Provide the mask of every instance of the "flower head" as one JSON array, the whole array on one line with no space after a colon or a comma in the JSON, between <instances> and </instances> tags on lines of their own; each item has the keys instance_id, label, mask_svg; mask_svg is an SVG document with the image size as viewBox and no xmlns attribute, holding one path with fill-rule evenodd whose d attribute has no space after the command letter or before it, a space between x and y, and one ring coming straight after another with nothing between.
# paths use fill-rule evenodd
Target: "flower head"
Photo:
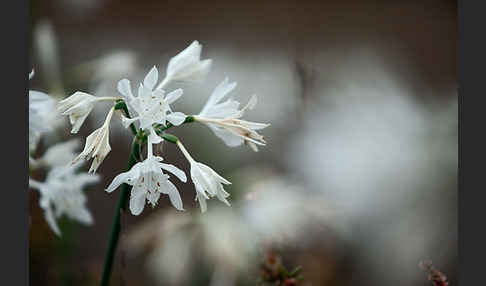
<instances>
[{"instance_id":1,"label":"flower head","mask_svg":"<svg viewBox=\"0 0 486 286\"><path fill-rule=\"evenodd\" d=\"M49 147L42 157L36 160L33 160L34 165L46 166L51 168L56 167L65 166L69 164L76 156L75 150L80 146L80 141L77 139L73 139L68 141L55 144Z\"/></svg>"},{"instance_id":2,"label":"flower head","mask_svg":"<svg viewBox=\"0 0 486 286\"><path fill-rule=\"evenodd\" d=\"M167 67L166 77L156 89L160 89L171 81L183 81L196 82L202 80L208 73L211 67L212 61L211 59L201 60L202 45L197 41L193 41L188 47L172 58L170 60Z\"/></svg>"},{"instance_id":3,"label":"flower head","mask_svg":"<svg viewBox=\"0 0 486 286\"><path fill-rule=\"evenodd\" d=\"M29 90L29 148L33 150L39 138L41 133L47 132L51 130L49 119L50 119L52 114L55 110L55 101L48 95L42 92L31 90ZM34 75L34 71L33 69L29 75L29 81Z\"/></svg>"},{"instance_id":4,"label":"flower head","mask_svg":"<svg viewBox=\"0 0 486 286\"><path fill-rule=\"evenodd\" d=\"M109 143L109 124L113 114L115 108L112 108L108 114L106 119L103 125L98 129L93 132L86 138L86 142L85 146L83 150L72 162L75 163L81 159L94 158L91 166L89 170L90 173L94 173L107 155L111 150Z\"/></svg>"},{"instance_id":5,"label":"flower head","mask_svg":"<svg viewBox=\"0 0 486 286\"><path fill-rule=\"evenodd\" d=\"M255 152L258 151L257 145L265 145L266 143L262 135L258 134L255 130L260 130L269 126L270 124L259 123L242 120L240 119L244 114L247 109L251 109L256 105L257 99L254 94L247 105L240 110L238 108L240 104L238 101L231 99L221 102L226 95L236 87L237 82L229 83L227 77L225 80L217 86L201 111L197 116L194 116L195 120L199 121L205 124L214 132L216 136L223 140L228 146L233 147L238 146L244 143L251 147Z\"/></svg>"},{"instance_id":6,"label":"flower head","mask_svg":"<svg viewBox=\"0 0 486 286\"><path fill-rule=\"evenodd\" d=\"M87 117L92 110L96 101L99 99L92 95L83 92L77 91L66 99L62 100L58 103L58 111L63 115L69 116L70 122L72 124L72 128L71 133L77 133Z\"/></svg>"},{"instance_id":7,"label":"flower head","mask_svg":"<svg viewBox=\"0 0 486 286\"><path fill-rule=\"evenodd\" d=\"M215 196L221 201L230 206L230 204L226 199L230 195L223 189L223 184L232 184L222 177L209 167L206 165L195 161L185 148L180 141L177 141L177 145L180 149L190 164L191 171L191 178L196 189L196 200L199 201L200 206L203 213L207 210L207 205L206 200L211 198Z\"/></svg>"},{"instance_id":8,"label":"flower head","mask_svg":"<svg viewBox=\"0 0 486 286\"><path fill-rule=\"evenodd\" d=\"M41 196L40 201L40 205L44 210L46 221L51 228L57 235L61 235L56 219L65 214L71 219L75 220L88 225L92 224L93 220L91 215L86 206L86 197L82 190L85 185L94 183L100 180L99 175L82 173L76 174L75 172L81 164L69 166L56 167L50 170L46 178L45 182L38 182L29 178L29 186L35 189L39 190Z\"/></svg>"},{"instance_id":9,"label":"flower head","mask_svg":"<svg viewBox=\"0 0 486 286\"><path fill-rule=\"evenodd\" d=\"M120 174L116 176L106 190L108 192L112 192L123 183L133 186L131 193L129 207L133 215L138 215L143 211L146 200L153 206L157 204L160 194L167 194L173 206L179 210L183 210L183 206L181 198L177 189L172 182L169 181L169 176L161 171L165 170L172 173L184 183L187 179L185 173L173 165L160 162L164 159L160 157L151 155L151 149L149 155L147 159L134 165L129 171Z\"/></svg>"},{"instance_id":10,"label":"flower head","mask_svg":"<svg viewBox=\"0 0 486 286\"><path fill-rule=\"evenodd\" d=\"M180 112L171 112L170 104L176 101L183 93L182 89L175 90L165 95L164 90L159 89L153 90L154 87L158 80L158 69L154 66L145 77L143 83L140 84L137 97L133 96L130 81L126 79L123 79L118 82L118 90L125 98L128 103L129 107L137 113L137 116L130 119L123 117L122 118L124 126L127 127L132 123L136 121L140 122L140 128L149 130L151 134L152 143L158 143L163 140L156 135L152 125L155 124L159 124L166 125L166 121L168 121L172 124L177 126L184 122L186 115Z\"/></svg>"}]
</instances>

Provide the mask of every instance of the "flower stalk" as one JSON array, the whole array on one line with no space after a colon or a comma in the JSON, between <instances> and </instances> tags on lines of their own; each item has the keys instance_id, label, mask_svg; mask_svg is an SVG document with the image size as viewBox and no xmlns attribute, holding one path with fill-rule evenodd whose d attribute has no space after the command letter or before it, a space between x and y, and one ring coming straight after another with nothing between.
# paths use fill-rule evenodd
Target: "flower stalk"
<instances>
[{"instance_id":1,"label":"flower stalk","mask_svg":"<svg viewBox=\"0 0 486 286\"><path fill-rule=\"evenodd\" d=\"M121 186L121 193L116 208L116 210L112 226L108 248L106 253L103 271L102 275L101 286L108 286L113 263L121 229L120 217L122 212L126 210L128 198L132 187L126 183ZM140 157L139 149L140 151L140 144L135 127L132 123L131 128L135 136L132 145L132 150L130 154L127 166L127 170L130 170L137 162ZM114 107L115 110L123 110L126 116L130 117L126 104L123 100L118 100Z\"/></svg>"},{"instance_id":2,"label":"flower stalk","mask_svg":"<svg viewBox=\"0 0 486 286\"><path fill-rule=\"evenodd\" d=\"M117 99L115 106L114 105L115 110L123 110L127 117L131 117L129 115L128 109L126 104L123 100L119 99L118 101ZM135 126L132 122L130 125L131 130L133 134L133 135L137 135L137 131Z\"/></svg>"},{"instance_id":3,"label":"flower stalk","mask_svg":"<svg viewBox=\"0 0 486 286\"><path fill-rule=\"evenodd\" d=\"M108 286L110 277L113 263L121 229L120 218L121 214L126 210L128 198L132 187L127 184L122 184L120 196L117 204L116 209L114 220L112 226L108 248L106 254L101 283L100 286ZM127 169L130 170L137 162L140 155L139 152L139 144L138 140L134 139L132 146L132 150L130 154Z\"/></svg>"}]
</instances>

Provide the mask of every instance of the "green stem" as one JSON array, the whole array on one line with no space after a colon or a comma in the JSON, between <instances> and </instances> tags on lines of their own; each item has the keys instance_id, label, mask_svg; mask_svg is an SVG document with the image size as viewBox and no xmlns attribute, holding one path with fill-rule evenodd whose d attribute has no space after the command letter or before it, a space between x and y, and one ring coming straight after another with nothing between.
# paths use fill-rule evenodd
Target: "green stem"
<instances>
[{"instance_id":1,"label":"green stem","mask_svg":"<svg viewBox=\"0 0 486 286\"><path fill-rule=\"evenodd\" d=\"M102 286L108 286L112 268L112 267L121 228L120 219L121 213L126 210L127 202L131 188L133 188L127 184L123 184L121 187L121 193L119 198L113 223L108 247L106 254L101 283ZM137 158L139 158L139 143L135 139L132 145L132 150L130 155L127 169L130 170L137 162Z\"/></svg>"},{"instance_id":2,"label":"green stem","mask_svg":"<svg viewBox=\"0 0 486 286\"><path fill-rule=\"evenodd\" d=\"M132 186L126 184L122 184L121 189L121 193L117 204L116 211L113 222L110 237L108 248L106 254L101 283L100 286L108 286L114 259L121 229L120 219L122 212L126 210L127 203ZM147 137L142 130L138 135L134 125L132 123L130 126L134 135L135 135L132 145L132 150L130 154L127 169L130 170L138 161L140 157L139 146L146 141ZM120 100L115 105L115 110L123 110L128 118L130 118L127 107L124 101ZM178 139L173 135L164 133L161 136L166 140L173 143L176 143ZM158 125L155 129L159 135L164 131L173 126L170 122L166 126ZM194 117L188 115L183 123L189 123L194 121Z\"/></svg>"},{"instance_id":3,"label":"green stem","mask_svg":"<svg viewBox=\"0 0 486 286\"><path fill-rule=\"evenodd\" d=\"M122 212L126 210L127 202L131 188L131 186L127 184L123 184L121 187L121 193L117 204L116 211L114 219L110 236L109 245L106 254L101 283L102 286L107 286L109 283L113 262L118 242L121 229L120 218ZM132 131L135 136L134 140L132 144L132 150L130 154L128 163L127 170L131 170L132 166L136 164L140 156L139 151L139 143L137 139L137 133L134 124L130 125ZM115 110L123 110L128 118L130 118L127 107L124 101L120 100L115 104Z\"/></svg>"},{"instance_id":4,"label":"green stem","mask_svg":"<svg viewBox=\"0 0 486 286\"><path fill-rule=\"evenodd\" d=\"M124 101L120 99L121 100L117 100L115 106L115 110L123 110L126 116L126 117L130 118L129 112L125 102ZM129 125L132 131L133 135L136 135L137 133L137 131L135 126L133 123Z\"/></svg>"},{"instance_id":5,"label":"green stem","mask_svg":"<svg viewBox=\"0 0 486 286\"><path fill-rule=\"evenodd\" d=\"M165 140L172 143L177 144L177 142L179 139L175 136L171 134L167 133L162 134L160 136Z\"/></svg>"}]
</instances>

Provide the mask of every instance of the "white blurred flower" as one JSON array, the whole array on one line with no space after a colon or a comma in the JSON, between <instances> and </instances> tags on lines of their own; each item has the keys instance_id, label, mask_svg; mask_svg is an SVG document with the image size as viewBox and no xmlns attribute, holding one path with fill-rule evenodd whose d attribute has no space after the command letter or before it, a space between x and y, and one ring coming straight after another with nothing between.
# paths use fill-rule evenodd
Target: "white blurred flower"
<instances>
[{"instance_id":1,"label":"white blurred flower","mask_svg":"<svg viewBox=\"0 0 486 286\"><path fill-rule=\"evenodd\" d=\"M314 193L307 190L302 186L284 177L269 174L263 171L260 175L264 178L251 184L248 189L247 198L248 202L242 205L241 210L242 216L259 240L270 240L276 242L294 240L298 240L302 242L310 238L303 234L309 234L310 230L319 231L317 226L326 224L327 226L331 225L329 218L333 217L333 209L326 203L325 198L318 193ZM256 180L254 176L252 180Z\"/></svg>"},{"instance_id":2,"label":"white blurred flower","mask_svg":"<svg viewBox=\"0 0 486 286\"><path fill-rule=\"evenodd\" d=\"M93 61L87 63L82 66L87 67L88 65L87 70L92 72L93 81L105 81L112 78L118 78L124 75L134 73L137 69L137 57L135 53L128 51L121 50L108 53Z\"/></svg>"},{"instance_id":3,"label":"white blurred flower","mask_svg":"<svg viewBox=\"0 0 486 286\"><path fill-rule=\"evenodd\" d=\"M170 282L170 285L193 285L186 274L197 269L200 263L214 267L208 271L215 271L223 265L235 275L245 274L251 266L260 263L259 251L268 244L291 242L299 242L299 246L303 240L312 238L315 230L323 230L325 220L330 212L321 199L294 184L284 177L279 176L260 168L252 168L251 173L238 172L249 187L246 191L252 194L251 198L236 202L231 209L218 206L212 208L210 212L203 214L182 214L165 211L144 222L128 233L127 238L124 242L129 256L149 247L147 266L153 275L163 283ZM197 254L198 260L192 259Z\"/></svg>"},{"instance_id":4,"label":"white blurred flower","mask_svg":"<svg viewBox=\"0 0 486 286\"><path fill-rule=\"evenodd\" d=\"M123 183L133 186L131 191L129 207L133 215L138 215L143 211L146 200L153 206L157 204L160 194L167 194L173 206L179 210L183 210L183 206L181 198L177 189L172 182L169 181L169 176L161 171L165 170L172 173L183 182L187 181L185 173L173 165L160 162L164 159L160 157L152 155L151 143L148 142L149 149L147 159L134 165L129 171L120 174L116 176L106 190L108 192L112 192Z\"/></svg>"},{"instance_id":5,"label":"white blurred flower","mask_svg":"<svg viewBox=\"0 0 486 286\"><path fill-rule=\"evenodd\" d=\"M61 142L53 145L49 147L42 157L36 160L32 161L34 166L45 166L50 168L64 166L68 165L76 156L75 150L80 146L80 141L77 139L72 139L65 142Z\"/></svg>"},{"instance_id":6,"label":"white blurred flower","mask_svg":"<svg viewBox=\"0 0 486 286\"><path fill-rule=\"evenodd\" d=\"M35 149L35 145L36 145L41 134L47 132L51 130L51 121L52 113L55 113L55 101L48 95L42 92L31 90L29 90L29 150ZM33 69L29 75L29 81L34 75L34 71Z\"/></svg>"},{"instance_id":7,"label":"white blurred flower","mask_svg":"<svg viewBox=\"0 0 486 286\"><path fill-rule=\"evenodd\" d=\"M183 89L178 89L167 94L166 96L164 90L153 90L154 87L158 80L158 69L154 66L147 74L142 84L140 84L137 97L133 96L130 81L126 79L123 79L118 82L118 90L125 98L128 104L128 105L139 115L130 119L123 117L122 118L123 123L126 128L132 123L136 121L140 121L140 128L149 130L152 135L148 138L154 144L162 142L162 138L156 135L152 125L155 124L159 124L166 125L166 121L168 121L172 124L177 126L183 123L186 117L186 115L180 112L172 112L170 105L183 95Z\"/></svg>"},{"instance_id":8,"label":"white blurred flower","mask_svg":"<svg viewBox=\"0 0 486 286\"><path fill-rule=\"evenodd\" d=\"M188 47L172 58L169 61L166 72L166 76L156 89L162 89L167 84L172 81L185 81L194 82L201 81L208 73L211 67L212 61L211 59L201 60L202 45L197 41L193 41Z\"/></svg>"},{"instance_id":9,"label":"white blurred flower","mask_svg":"<svg viewBox=\"0 0 486 286\"><path fill-rule=\"evenodd\" d=\"M115 108L111 108L108 114L104 123L101 127L90 134L86 139L85 146L83 150L72 162L75 163L81 159L89 159L89 157L94 158L91 166L89 170L90 173L94 173L98 168L108 154L111 150L109 143L109 125Z\"/></svg>"},{"instance_id":10,"label":"white blurred flower","mask_svg":"<svg viewBox=\"0 0 486 286\"><path fill-rule=\"evenodd\" d=\"M70 122L72 124L72 128L71 133L77 133L87 117L92 110L96 102L108 100L111 101L118 99L114 97L98 97L82 92L78 91L65 99L60 101L57 106L58 111L61 112L62 115L69 116Z\"/></svg>"},{"instance_id":11,"label":"white blurred flower","mask_svg":"<svg viewBox=\"0 0 486 286\"><path fill-rule=\"evenodd\" d=\"M36 59L38 62L38 68L35 68L41 71L41 77L48 90L50 95L58 95L65 94L62 79L59 48L58 41L58 37L53 24L49 20L43 19L36 24L33 28L33 46L37 56Z\"/></svg>"},{"instance_id":12,"label":"white blurred flower","mask_svg":"<svg viewBox=\"0 0 486 286\"><path fill-rule=\"evenodd\" d=\"M177 141L177 145L180 149L190 164L191 171L191 178L196 189L196 200L198 200L201 208L201 211L204 212L207 210L207 205L206 200L210 198L215 196L221 201L230 207L230 203L226 199L230 194L225 191L222 184L232 184L222 177L209 167L201 163L195 161L185 148L180 141Z\"/></svg>"},{"instance_id":13,"label":"white blurred flower","mask_svg":"<svg viewBox=\"0 0 486 286\"><path fill-rule=\"evenodd\" d=\"M238 110L240 103L232 99L221 102L226 95L236 87L237 82L229 83L228 77L215 88L215 89L200 113L194 117L195 120L204 123L214 132L216 136L223 140L229 146L233 147L238 146L244 143L251 147L254 152L258 151L257 145L265 145L266 143L262 135L258 134L255 130L260 130L269 126L270 124L251 122L239 119L242 117L247 109L251 109L256 105L257 99L255 95L253 95L247 105L240 110Z\"/></svg>"},{"instance_id":14,"label":"white blurred flower","mask_svg":"<svg viewBox=\"0 0 486 286\"><path fill-rule=\"evenodd\" d=\"M81 164L73 166L56 167L50 170L46 178L45 182L39 182L29 178L29 186L35 189L39 190L41 196L40 201L40 206L44 209L46 221L54 232L58 235L62 235L57 224L56 219L65 214L69 218L80 222L89 225L93 223L92 217L89 211L86 207L86 197L82 190L85 185L96 183L100 180L99 176L94 174L80 173L76 174L75 172Z\"/></svg>"}]
</instances>

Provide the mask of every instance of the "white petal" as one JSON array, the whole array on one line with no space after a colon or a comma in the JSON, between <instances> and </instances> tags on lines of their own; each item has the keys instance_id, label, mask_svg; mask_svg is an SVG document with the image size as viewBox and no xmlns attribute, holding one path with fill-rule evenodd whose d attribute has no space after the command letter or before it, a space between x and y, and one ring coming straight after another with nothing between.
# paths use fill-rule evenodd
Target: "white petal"
<instances>
[{"instance_id":1,"label":"white petal","mask_svg":"<svg viewBox=\"0 0 486 286\"><path fill-rule=\"evenodd\" d=\"M121 115L122 123L122 125L126 128L128 128L131 124L139 119L139 117L132 118L128 118L123 115Z\"/></svg>"},{"instance_id":2,"label":"white petal","mask_svg":"<svg viewBox=\"0 0 486 286\"><path fill-rule=\"evenodd\" d=\"M92 225L93 223L93 219L91 213L84 207L76 207L78 208L73 208L69 213L69 215L71 218L80 222L87 225Z\"/></svg>"},{"instance_id":3,"label":"white petal","mask_svg":"<svg viewBox=\"0 0 486 286\"><path fill-rule=\"evenodd\" d=\"M197 74L193 75L193 80L195 81L199 81L203 79L209 72L211 69L212 63L212 59L208 59L201 61L199 65L199 69Z\"/></svg>"},{"instance_id":4,"label":"white petal","mask_svg":"<svg viewBox=\"0 0 486 286\"><path fill-rule=\"evenodd\" d=\"M165 94L165 91L161 89L157 89L153 91L153 95L160 99L163 99Z\"/></svg>"},{"instance_id":5,"label":"white petal","mask_svg":"<svg viewBox=\"0 0 486 286\"><path fill-rule=\"evenodd\" d=\"M237 86L237 82L235 82L229 83L229 79L227 76L214 90L208 102L214 103L214 104L219 102L230 92Z\"/></svg>"},{"instance_id":6,"label":"white petal","mask_svg":"<svg viewBox=\"0 0 486 286\"><path fill-rule=\"evenodd\" d=\"M202 46L197 41L193 41L188 47L172 58L170 60L167 66L167 75L171 75L175 73L193 63L198 61L202 50Z\"/></svg>"},{"instance_id":7,"label":"white petal","mask_svg":"<svg viewBox=\"0 0 486 286\"><path fill-rule=\"evenodd\" d=\"M144 79L143 85L147 87L148 89L153 90L154 87L158 80L158 71L156 67L154 66L149 72Z\"/></svg>"},{"instance_id":8,"label":"white petal","mask_svg":"<svg viewBox=\"0 0 486 286\"><path fill-rule=\"evenodd\" d=\"M208 109L215 105L219 102L231 91L236 87L237 83L238 82L229 83L228 84L229 80L227 76L213 91L207 102L203 108L200 113L201 115L207 113Z\"/></svg>"},{"instance_id":9,"label":"white petal","mask_svg":"<svg viewBox=\"0 0 486 286\"><path fill-rule=\"evenodd\" d=\"M173 174L180 180L183 182L187 182L187 178L184 171L181 170L175 166L170 164L160 163L158 163L159 167Z\"/></svg>"},{"instance_id":10,"label":"white petal","mask_svg":"<svg viewBox=\"0 0 486 286\"><path fill-rule=\"evenodd\" d=\"M47 222L51 229L59 236L61 236L61 233L56 221L54 214L51 208L49 207L45 209L44 215Z\"/></svg>"},{"instance_id":11,"label":"white petal","mask_svg":"<svg viewBox=\"0 0 486 286\"><path fill-rule=\"evenodd\" d=\"M241 120L241 124L251 129L256 130L260 130L265 128L269 126L270 126L270 124L262 123L253 122Z\"/></svg>"},{"instance_id":12,"label":"white petal","mask_svg":"<svg viewBox=\"0 0 486 286\"><path fill-rule=\"evenodd\" d=\"M251 151L258 152L258 146L253 142L249 141L245 141L245 144L251 148L253 150Z\"/></svg>"},{"instance_id":13,"label":"white petal","mask_svg":"<svg viewBox=\"0 0 486 286\"><path fill-rule=\"evenodd\" d=\"M134 186L132 189L130 198L129 207L133 215L138 215L143 211L145 204L146 197L146 193L144 189L140 188L137 187L139 186Z\"/></svg>"},{"instance_id":14,"label":"white petal","mask_svg":"<svg viewBox=\"0 0 486 286\"><path fill-rule=\"evenodd\" d=\"M33 90L29 90L29 105L32 104L40 102L51 101L53 100L49 95L43 92Z\"/></svg>"},{"instance_id":15,"label":"white petal","mask_svg":"<svg viewBox=\"0 0 486 286\"><path fill-rule=\"evenodd\" d=\"M250 110L254 108L256 106L257 102L257 97L256 95L252 95L252 96L247 104L243 109L250 109Z\"/></svg>"},{"instance_id":16,"label":"white petal","mask_svg":"<svg viewBox=\"0 0 486 286\"><path fill-rule=\"evenodd\" d=\"M88 185L99 182L101 178L100 175L96 174L80 173L73 178L72 179L72 185L80 188L81 189L86 185ZM77 167L76 165L73 167Z\"/></svg>"},{"instance_id":17,"label":"white petal","mask_svg":"<svg viewBox=\"0 0 486 286\"><path fill-rule=\"evenodd\" d=\"M168 188L167 193L172 204L175 208L182 211L183 210L183 204L179 193L176 187L169 181L167 181L167 186Z\"/></svg>"},{"instance_id":18,"label":"white petal","mask_svg":"<svg viewBox=\"0 0 486 286\"><path fill-rule=\"evenodd\" d=\"M151 99L152 93L151 89L141 84L140 83L138 93L139 99Z\"/></svg>"},{"instance_id":19,"label":"white petal","mask_svg":"<svg viewBox=\"0 0 486 286\"><path fill-rule=\"evenodd\" d=\"M232 99L229 99L224 102L211 106L204 110L204 113L199 114L204 117L215 118L233 118L237 117L239 112L238 108L240 104L239 102Z\"/></svg>"},{"instance_id":20,"label":"white petal","mask_svg":"<svg viewBox=\"0 0 486 286\"><path fill-rule=\"evenodd\" d=\"M134 97L132 93L131 85L129 80L127 79L123 79L118 82L117 87L118 91L125 97L128 99L130 99L129 101Z\"/></svg>"},{"instance_id":21,"label":"white petal","mask_svg":"<svg viewBox=\"0 0 486 286\"><path fill-rule=\"evenodd\" d=\"M169 104L173 103L174 102L182 96L183 92L183 90L179 88L179 89L173 91L167 94L167 96L165 98L166 103Z\"/></svg>"},{"instance_id":22,"label":"white petal","mask_svg":"<svg viewBox=\"0 0 486 286\"><path fill-rule=\"evenodd\" d=\"M207 205L206 198L205 198L199 193L197 193L196 197L199 202L202 214L203 212L204 214L207 210Z\"/></svg>"},{"instance_id":23,"label":"white petal","mask_svg":"<svg viewBox=\"0 0 486 286\"><path fill-rule=\"evenodd\" d=\"M241 145L244 141L244 139L238 136L237 136L230 132L224 129L215 126L211 124L207 124L214 133L218 138L222 139L225 144L230 147L235 147Z\"/></svg>"},{"instance_id":24,"label":"white petal","mask_svg":"<svg viewBox=\"0 0 486 286\"><path fill-rule=\"evenodd\" d=\"M167 115L166 119L175 126L181 125L185 120L186 119L186 115L184 113L180 112L174 112L168 115Z\"/></svg>"},{"instance_id":25,"label":"white petal","mask_svg":"<svg viewBox=\"0 0 486 286\"><path fill-rule=\"evenodd\" d=\"M198 162L197 164L201 170L203 170L206 175L207 176L212 180L216 179L220 182L224 183L225 184L231 184L230 182L221 176L213 170L213 169L206 165Z\"/></svg>"},{"instance_id":26,"label":"white petal","mask_svg":"<svg viewBox=\"0 0 486 286\"><path fill-rule=\"evenodd\" d=\"M123 183L125 183L133 185L134 182L133 181L134 179L132 177L133 175L134 174L129 171L120 174L115 177L111 183L105 190L107 192L112 192L116 189Z\"/></svg>"},{"instance_id":27,"label":"white petal","mask_svg":"<svg viewBox=\"0 0 486 286\"><path fill-rule=\"evenodd\" d=\"M79 130L82 125L88 116L89 114L88 112L80 117L75 117L72 115L69 116L72 124L71 134L76 134Z\"/></svg>"}]
</instances>

